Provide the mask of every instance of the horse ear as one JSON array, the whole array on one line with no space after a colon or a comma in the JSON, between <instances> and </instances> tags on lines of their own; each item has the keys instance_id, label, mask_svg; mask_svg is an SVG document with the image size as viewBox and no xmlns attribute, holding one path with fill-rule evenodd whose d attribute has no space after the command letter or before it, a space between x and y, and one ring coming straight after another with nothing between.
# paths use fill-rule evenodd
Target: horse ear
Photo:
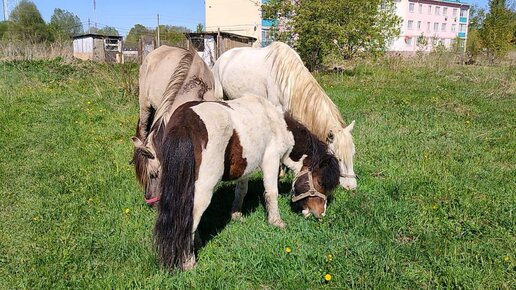
<instances>
[{"instance_id":1,"label":"horse ear","mask_svg":"<svg viewBox=\"0 0 516 290\"><path fill-rule=\"evenodd\" d=\"M331 129L328 133L327 140L326 138L326 143L329 144L333 143L335 137L333 132Z\"/></svg>"},{"instance_id":2,"label":"horse ear","mask_svg":"<svg viewBox=\"0 0 516 290\"><path fill-rule=\"evenodd\" d=\"M155 157L155 156L151 149L143 144L143 142L138 138L133 136L131 139L136 149L141 150L142 155L150 159L154 159Z\"/></svg>"},{"instance_id":3,"label":"horse ear","mask_svg":"<svg viewBox=\"0 0 516 290\"><path fill-rule=\"evenodd\" d=\"M348 132L348 133L352 133L351 132L353 129L355 124L355 120L353 120L344 130Z\"/></svg>"}]
</instances>

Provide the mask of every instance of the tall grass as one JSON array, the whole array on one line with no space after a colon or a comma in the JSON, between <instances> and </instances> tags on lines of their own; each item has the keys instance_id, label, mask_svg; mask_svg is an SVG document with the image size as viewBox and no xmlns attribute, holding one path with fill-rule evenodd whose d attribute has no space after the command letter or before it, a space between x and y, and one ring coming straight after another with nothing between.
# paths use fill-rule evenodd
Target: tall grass
<instances>
[{"instance_id":1,"label":"tall grass","mask_svg":"<svg viewBox=\"0 0 516 290\"><path fill-rule=\"evenodd\" d=\"M267 225L263 204L261 180L257 176L251 182L249 195L244 202L245 219L238 222L229 221L233 184L224 182L219 187L199 227L205 244L198 252L198 267L190 272L170 273L159 267L151 241L155 212L146 206L129 161L132 153L131 137L137 119L138 105L134 93L126 89L118 74L126 73L128 82L136 82L136 69L99 64L52 61L14 61L0 63L0 231L0 289L129 289L258 289L435 288L516 289L515 222L513 214L516 197L515 74L512 66L436 66L395 59L380 59L373 62L359 62L338 74L316 74L317 78L340 109L346 122L356 119L354 134L357 151L355 169L360 178L356 192L337 190L323 220L305 219L291 210L289 204L289 180L283 181L279 203L281 214L288 227L283 231ZM327 273L331 275L330 282L323 279Z\"/></svg>"},{"instance_id":2,"label":"tall grass","mask_svg":"<svg viewBox=\"0 0 516 290\"><path fill-rule=\"evenodd\" d=\"M66 61L72 61L73 57L73 53L72 40L66 41L47 43L34 43L14 41L0 41L0 61L17 60L43 60L41 59L50 60L59 57Z\"/></svg>"}]
</instances>

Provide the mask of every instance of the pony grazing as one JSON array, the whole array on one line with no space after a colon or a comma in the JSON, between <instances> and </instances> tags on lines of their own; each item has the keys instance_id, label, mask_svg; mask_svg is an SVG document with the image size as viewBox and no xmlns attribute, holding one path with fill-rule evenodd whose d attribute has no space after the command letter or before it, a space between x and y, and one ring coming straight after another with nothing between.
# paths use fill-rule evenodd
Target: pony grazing
<instances>
[{"instance_id":1,"label":"pony grazing","mask_svg":"<svg viewBox=\"0 0 516 290\"><path fill-rule=\"evenodd\" d=\"M219 99L225 98L234 99L248 93L265 97L284 112L288 112L303 124L320 140L332 145L332 149L339 160L341 171L340 185L347 189L356 189L356 178L353 167L353 160L355 149L351 133L354 126L354 120L346 128L337 108L303 64L298 54L286 44L279 42L274 42L265 48L234 48L222 54L216 62L213 68L215 80L215 97Z\"/></svg>"},{"instance_id":2,"label":"pony grazing","mask_svg":"<svg viewBox=\"0 0 516 290\"><path fill-rule=\"evenodd\" d=\"M176 47L160 46L146 57L140 68L139 75L139 101L140 109L139 118L136 130L136 135L132 141L145 146L146 150L135 150L133 157L137 179L146 188L146 192L156 191L147 187L155 185L148 179L155 175L160 162L155 158L149 162L143 160L154 155L155 147L155 139L151 136L150 130L153 124L158 128L163 128L174 110L182 104L189 101L214 100L214 79L211 71L193 48L189 50ZM157 200L146 194L146 201L150 206Z\"/></svg>"},{"instance_id":3,"label":"pony grazing","mask_svg":"<svg viewBox=\"0 0 516 290\"><path fill-rule=\"evenodd\" d=\"M340 170L337 159L331 154L327 146L310 133L306 128L287 114L282 114L263 97L245 96L236 100L225 102L188 102L176 109L163 130L154 125L151 131L158 130L153 138L161 141L154 154L144 155L149 162L157 158L161 161L159 167L149 169L153 185L147 187L160 198L159 212L154 231L154 238L160 261L168 268L190 269L195 266L195 256L193 250L194 234L204 212L210 204L216 184L222 180L240 180L235 196L232 211L233 218L241 216L242 203L247 190L247 176L259 168L263 171L264 195L268 221L271 225L282 228L286 226L280 216L278 205L278 173L281 162L298 174L293 186L293 199L302 209L304 214L324 215L327 197L339 183ZM151 152L145 145L136 141L135 145L139 151Z\"/></svg>"}]
</instances>

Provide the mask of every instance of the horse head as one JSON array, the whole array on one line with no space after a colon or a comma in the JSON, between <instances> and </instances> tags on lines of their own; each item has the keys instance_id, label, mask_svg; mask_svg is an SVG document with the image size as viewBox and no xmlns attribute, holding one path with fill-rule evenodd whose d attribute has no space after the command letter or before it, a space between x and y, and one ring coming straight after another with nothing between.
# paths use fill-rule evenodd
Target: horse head
<instances>
[{"instance_id":1,"label":"horse head","mask_svg":"<svg viewBox=\"0 0 516 290\"><path fill-rule=\"evenodd\" d=\"M148 205L152 206L159 200L161 195L160 188L160 165L155 151L152 146L143 142L137 137L132 137L132 141L135 148L134 156L133 160L134 160L137 179L144 188L144 192L145 200ZM150 134L146 140L152 139Z\"/></svg>"},{"instance_id":2,"label":"horse head","mask_svg":"<svg viewBox=\"0 0 516 290\"><path fill-rule=\"evenodd\" d=\"M355 152L355 147L351 133L354 127L355 121L353 121L346 127L341 129L336 131L337 132L330 131L327 138L326 142L329 148L334 152L338 159L339 164L341 173L339 181L342 187L349 190L353 190L357 187L356 176L354 172L353 165L353 160Z\"/></svg>"},{"instance_id":3,"label":"horse head","mask_svg":"<svg viewBox=\"0 0 516 290\"><path fill-rule=\"evenodd\" d=\"M317 156L313 155L305 159L308 161L297 175L292 186L293 193L292 200L295 209L301 211L306 218L312 214L319 219L324 216L326 211L328 198L339 183L340 173L339 163L336 157L327 150L322 156Z\"/></svg>"}]
</instances>

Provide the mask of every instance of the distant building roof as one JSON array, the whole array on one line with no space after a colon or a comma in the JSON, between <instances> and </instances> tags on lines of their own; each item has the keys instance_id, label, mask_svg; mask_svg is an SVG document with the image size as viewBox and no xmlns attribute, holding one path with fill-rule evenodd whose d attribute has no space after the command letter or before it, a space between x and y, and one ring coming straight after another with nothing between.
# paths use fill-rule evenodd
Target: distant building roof
<instances>
[{"instance_id":1,"label":"distant building roof","mask_svg":"<svg viewBox=\"0 0 516 290\"><path fill-rule=\"evenodd\" d=\"M472 5L464 1L460 0L432 0L430 1L438 2L442 2L454 4L470 6ZM420 2L418 1L414 1L412 0L412 2Z\"/></svg>"},{"instance_id":2,"label":"distant building roof","mask_svg":"<svg viewBox=\"0 0 516 290\"><path fill-rule=\"evenodd\" d=\"M85 38L89 37L96 38L109 38L122 40L123 38L123 36L106 35L98 34L89 33L89 34L78 35L73 37L73 39Z\"/></svg>"}]
</instances>

